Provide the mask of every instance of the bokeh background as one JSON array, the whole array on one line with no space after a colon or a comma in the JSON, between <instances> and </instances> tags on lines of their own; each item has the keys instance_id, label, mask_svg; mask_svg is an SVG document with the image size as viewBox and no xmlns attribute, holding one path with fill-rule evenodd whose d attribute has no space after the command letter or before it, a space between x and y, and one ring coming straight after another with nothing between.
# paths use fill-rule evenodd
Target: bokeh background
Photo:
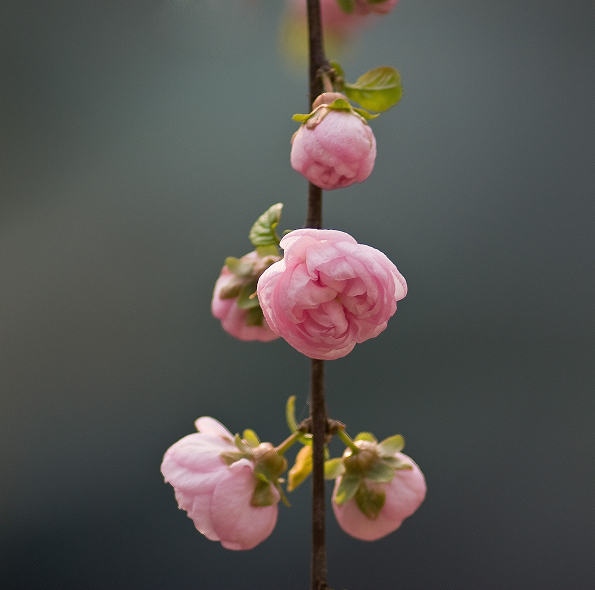
<instances>
[{"instance_id":1,"label":"bokeh background","mask_svg":"<svg viewBox=\"0 0 595 590\"><path fill-rule=\"evenodd\" d=\"M177 505L158 468L165 448L192 430L195 417L212 414L235 432L251 426L265 439L278 443L287 435L283 408L288 395L297 395L298 419L307 415L309 361L282 341L245 344L228 337L209 313L211 291L225 256L247 253L249 225L273 202L285 202L282 229L302 226L306 214L306 182L289 165L289 140L296 127L290 115L307 109L306 74L278 51L283 2L259 1L4 0L0 5L0 588L13 590L304 590L309 578L309 486L294 492L269 540L248 553L229 552L201 536ZM372 430L381 438L399 432L426 475L429 492L423 507L394 534L372 545L346 537L331 516L328 523L330 585L336 589L575 590L592 588L595 581L595 462L593 456L595 412L595 141L595 4L592 0L552 1L402 0L396 11L359 34L340 60L350 80L376 65L389 64L401 70L405 92L401 104L372 123L379 147L375 170L367 183L325 194L325 223L387 253L408 280L409 293L384 333L327 366L328 411L351 431Z\"/></svg>"}]
</instances>

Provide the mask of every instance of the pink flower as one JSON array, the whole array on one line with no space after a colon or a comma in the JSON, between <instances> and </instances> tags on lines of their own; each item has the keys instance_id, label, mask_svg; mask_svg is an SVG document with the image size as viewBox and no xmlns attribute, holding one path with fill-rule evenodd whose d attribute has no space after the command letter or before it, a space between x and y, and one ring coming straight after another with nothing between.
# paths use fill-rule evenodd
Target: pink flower
<instances>
[{"instance_id":1,"label":"pink flower","mask_svg":"<svg viewBox=\"0 0 595 590\"><path fill-rule=\"evenodd\" d=\"M372 12L379 14L388 14L395 7L399 0L385 0L380 2L367 0L355 0L355 13L362 15L366 15Z\"/></svg>"},{"instance_id":2,"label":"pink flower","mask_svg":"<svg viewBox=\"0 0 595 590\"><path fill-rule=\"evenodd\" d=\"M277 334L270 329L263 317L260 307L242 308L238 307L238 296L242 288L253 286L251 291L255 291L256 282L265 267L280 257L270 257L262 258L254 251L239 259L247 264L251 264L254 268L251 275L246 277L239 277L230 271L228 267L224 266L215 285L211 306L212 314L221 321L223 329L234 337L244 341L257 341L268 342L278 338Z\"/></svg>"},{"instance_id":3,"label":"pink flower","mask_svg":"<svg viewBox=\"0 0 595 590\"><path fill-rule=\"evenodd\" d=\"M219 541L227 549L242 550L251 549L268 537L276 524L278 508L279 492L270 484L271 505L253 505L253 497L259 481L254 474L254 460L240 458L229 464L230 460L225 461L222 455L231 454L238 456L240 451L234 444L234 436L214 418L202 417L195 422L198 432L184 437L169 448L164 456L161 468L164 477L174 488L179 507L187 512L198 530L210 540Z\"/></svg>"},{"instance_id":4,"label":"pink flower","mask_svg":"<svg viewBox=\"0 0 595 590\"><path fill-rule=\"evenodd\" d=\"M279 244L285 251L284 259L270 266L262 275L258 283L258 296L266 320L270 327L296 349L311 358L331 360L346 356L356 344L376 336L385 329L389 318L396 312L396 302L406 296L407 288L405 280L391 261L380 251L358 243L348 234L334 230L298 229L286 235Z\"/></svg>"},{"instance_id":5,"label":"pink flower","mask_svg":"<svg viewBox=\"0 0 595 590\"><path fill-rule=\"evenodd\" d=\"M391 481L380 483L364 478L365 486L374 494L385 494L385 500L375 518L370 518L365 515L358 505L355 496L340 506L335 502L342 476L337 478L334 489L332 506L338 522L342 529L350 535L361 540L370 541L376 540L385 536L399 528L405 518L413 514L419 507L425 498L426 490L426 483L423 474L415 462L405 454L398 452L392 456L413 468L409 469L396 469L394 477Z\"/></svg>"},{"instance_id":6,"label":"pink flower","mask_svg":"<svg viewBox=\"0 0 595 590\"><path fill-rule=\"evenodd\" d=\"M319 110L300 127L292 139L291 166L314 184L326 190L341 188L367 179L373 169L376 155L376 141L371 129L363 117L354 111L330 109L323 105L332 103L336 98L345 96L337 93L324 93L319 97L312 107Z\"/></svg>"}]
</instances>

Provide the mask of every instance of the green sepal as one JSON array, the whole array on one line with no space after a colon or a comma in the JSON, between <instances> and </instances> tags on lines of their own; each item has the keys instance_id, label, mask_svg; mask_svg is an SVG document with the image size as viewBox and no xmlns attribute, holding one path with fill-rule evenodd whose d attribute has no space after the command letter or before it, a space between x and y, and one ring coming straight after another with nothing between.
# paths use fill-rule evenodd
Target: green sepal
<instances>
[{"instance_id":1,"label":"green sepal","mask_svg":"<svg viewBox=\"0 0 595 590\"><path fill-rule=\"evenodd\" d=\"M252 456L252 449L245 441L240 438L239 434L236 434L234 438L234 443L236 447L239 451L245 455L250 456Z\"/></svg>"},{"instance_id":2,"label":"green sepal","mask_svg":"<svg viewBox=\"0 0 595 590\"><path fill-rule=\"evenodd\" d=\"M280 497L282 501L287 507L291 507L291 505L280 484L278 480L277 482L272 483L278 491L280 495Z\"/></svg>"},{"instance_id":3,"label":"green sepal","mask_svg":"<svg viewBox=\"0 0 595 590\"><path fill-rule=\"evenodd\" d=\"M368 432L361 432L356 435L356 436L354 440L356 441L360 440L365 441L376 443L378 441L377 440L372 433Z\"/></svg>"},{"instance_id":4,"label":"green sepal","mask_svg":"<svg viewBox=\"0 0 595 590\"><path fill-rule=\"evenodd\" d=\"M241 459L246 458L245 453L239 452L235 452L224 452L220 454L221 459L224 461L227 466L229 466Z\"/></svg>"},{"instance_id":5,"label":"green sepal","mask_svg":"<svg viewBox=\"0 0 595 590\"><path fill-rule=\"evenodd\" d=\"M370 468L365 475L366 478L379 483L384 483L392 481L395 475L395 470L385 462L381 461Z\"/></svg>"},{"instance_id":6,"label":"green sepal","mask_svg":"<svg viewBox=\"0 0 595 590\"><path fill-rule=\"evenodd\" d=\"M339 6L343 12L347 14L351 14L354 12L355 4L354 0L336 0Z\"/></svg>"},{"instance_id":7,"label":"green sepal","mask_svg":"<svg viewBox=\"0 0 595 590\"><path fill-rule=\"evenodd\" d=\"M385 463L395 470L409 470L414 468L410 463L406 463L402 461L396 457L387 457L383 459L384 464Z\"/></svg>"},{"instance_id":8,"label":"green sepal","mask_svg":"<svg viewBox=\"0 0 595 590\"><path fill-rule=\"evenodd\" d=\"M330 480L336 479L338 477L343 475L345 471L344 463L342 458L336 458L328 460L324 463L324 475L325 479Z\"/></svg>"},{"instance_id":9,"label":"green sepal","mask_svg":"<svg viewBox=\"0 0 595 590\"><path fill-rule=\"evenodd\" d=\"M238 278L233 278L227 285L220 290L218 295L220 299L232 299L238 297L242 288L244 284L242 280Z\"/></svg>"},{"instance_id":10,"label":"green sepal","mask_svg":"<svg viewBox=\"0 0 595 590\"><path fill-rule=\"evenodd\" d=\"M277 203L269 208L266 212L261 215L252 227L249 234L249 238L251 242L255 247L268 246L277 246L280 240L274 231L280 220L283 203Z\"/></svg>"},{"instance_id":11,"label":"green sepal","mask_svg":"<svg viewBox=\"0 0 595 590\"><path fill-rule=\"evenodd\" d=\"M369 71L359 77L355 84L345 83L343 89L344 94L365 108L374 111L381 112L387 110L399 102L402 96L402 91L401 80L399 72L393 68L386 66L382 66Z\"/></svg>"},{"instance_id":12,"label":"green sepal","mask_svg":"<svg viewBox=\"0 0 595 590\"><path fill-rule=\"evenodd\" d=\"M357 475L349 475L342 476L342 478L337 490L334 501L339 506L344 504L353 498L361 484L363 484L363 480L361 476Z\"/></svg>"},{"instance_id":13,"label":"green sepal","mask_svg":"<svg viewBox=\"0 0 595 590\"><path fill-rule=\"evenodd\" d=\"M375 119L380 115L378 114L373 114L366 110L361 108L353 107L352 106L352 110L359 114L362 117L367 120Z\"/></svg>"},{"instance_id":14,"label":"green sepal","mask_svg":"<svg viewBox=\"0 0 595 590\"><path fill-rule=\"evenodd\" d=\"M263 326L264 319L264 315L260 306L248 309L245 317L244 322L246 326Z\"/></svg>"},{"instance_id":15,"label":"green sepal","mask_svg":"<svg viewBox=\"0 0 595 590\"><path fill-rule=\"evenodd\" d=\"M225 265L235 276L243 278L252 277L255 264L255 261L247 261L233 257L227 257L225 260Z\"/></svg>"},{"instance_id":16,"label":"green sepal","mask_svg":"<svg viewBox=\"0 0 595 590\"><path fill-rule=\"evenodd\" d=\"M297 122L304 123L311 117L312 113L307 113L309 114L294 114L292 117L293 120Z\"/></svg>"},{"instance_id":17,"label":"green sepal","mask_svg":"<svg viewBox=\"0 0 595 590\"><path fill-rule=\"evenodd\" d=\"M376 519L386 500L386 496L383 491L377 492L368 488L363 482L358 488L355 494L355 500L357 505L366 518L370 520L374 520Z\"/></svg>"},{"instance_id":18,"label":"green sepal","mask_svg":"<svg viewBox=\"0 0 595 590\"><path fill-rule=\"evenodd\" d=\"M257 435L252 429L247 429L242 432L242 437L245 441L251 448L255 448L259 446L260 441Z\"/></svg>"},{"instance_id":19,"label":"green sepal","mask_svg":"<svg viewBox=\"0 0 595 590\"><path fill-rule=\"evenodd\" d=\"M400 435L395 435L385 439L378 444L377 449L378 452L381 457L392 457L395 453L399 452L404 448L405 444L404 438Z\"/></svg>"},{"instance_id":20,"label":"green sepal","mask_svg":"<svg viewBox=\"0 0 595 590\"><path fill-rule=\"evenodd\" d=\"M337 98L331 103L327 105L327 109L328 108L335 110L342 110L350 112L353 108L348 101L342 98Z\"/></svg>"},{"instance_id":21,"label":"green sepal","mask_svg":"<svg viewBox=\"0 0 595 590\"><path fill-rule=\"evenodd\" d=\"M270 482L258 479L251 501L251 505L255 507L262 506L269 506L275 504L277 500L272 490Z\"/></svg>"},{"instance_id":22,"label":"green sepal","mask_svg":"<svg viewBox=\"0 0 595 590\"><path fill-rule=\"evenodd\" d=\"M312 446L305 445L301 448L296 457L295 465L289 470L287 489L290 492L297 488L307 477L312 472Z\"/></svg>"},{"instance_id":23,"label":"green sepal","mask_svg":"<svg viewBox=\"0 0 595 590\"><path fill-rule=\"evenodd\" d=\"M238 295L236 305L241 309L249 309L259 307L259 301L256 293L257 281L251 281L243 286L240 291Z\"/></svg>"}]
</instances>

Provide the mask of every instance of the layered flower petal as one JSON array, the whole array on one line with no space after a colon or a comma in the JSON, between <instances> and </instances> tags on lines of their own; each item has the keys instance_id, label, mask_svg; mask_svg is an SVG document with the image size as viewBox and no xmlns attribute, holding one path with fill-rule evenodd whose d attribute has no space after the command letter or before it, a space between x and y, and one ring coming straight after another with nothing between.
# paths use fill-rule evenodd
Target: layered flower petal
<instances>
[{"instance_id":1,"label":"layered flower petal","mask_svg":"<svg viewBox=\"0 0 595 590\"><path fill-rule=\"evenodd\" d=\"M407 288L405 280L391 261L381 252L368 246L359 244L348 234L334 230L298 229L285 236L280 242L285 254L284 258L267 269L258 281L258 298L269 327L300 352L312 358L331 360L347 355L356 344L376 336L385 329L389 318L395 313L397 301L406 296Z\"/></svg>"}]
</instances>

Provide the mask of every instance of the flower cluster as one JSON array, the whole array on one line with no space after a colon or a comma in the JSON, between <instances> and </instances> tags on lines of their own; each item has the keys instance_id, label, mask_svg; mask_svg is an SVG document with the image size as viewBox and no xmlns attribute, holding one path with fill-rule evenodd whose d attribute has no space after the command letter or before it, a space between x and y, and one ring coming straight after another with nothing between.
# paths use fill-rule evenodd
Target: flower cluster
<instances>
[{"instance_id":1,"label":"flower cluster","mask_svg":"<svg viewBox=\"0 0 595 590\"><path fill-rule=\"evenodd\" d=\"M233 435L220 423L209 416L196 419L197 432L184 437L166 450L161 467L165 481L173 486L180 509L186 511L198 530L210 540L221 542L223 547L234 550L251 549L266 539L274 529L278 513L278 503L282 495L279 476L288 468L281 449L268 443L261 443L253 431L244 431L244 439ZM344 434L340 435L350 444L343 457L327 461L325 470L327 478L336 479L332 504L338 523L349 535L362 540L376 540L396 530L406 518L415 512L424 499L426 491L425 479L418 466L408 457L400 452L404 443L402 437L396 435L379 443L367 432L362 439L351 440ZM302 464L299 483L308 475L312 465L298 459L295 465ZM288 439L290 443L298 440L298 432ZM306 445L302 450L312 449Z\"/></svg>"}]
</instances>

